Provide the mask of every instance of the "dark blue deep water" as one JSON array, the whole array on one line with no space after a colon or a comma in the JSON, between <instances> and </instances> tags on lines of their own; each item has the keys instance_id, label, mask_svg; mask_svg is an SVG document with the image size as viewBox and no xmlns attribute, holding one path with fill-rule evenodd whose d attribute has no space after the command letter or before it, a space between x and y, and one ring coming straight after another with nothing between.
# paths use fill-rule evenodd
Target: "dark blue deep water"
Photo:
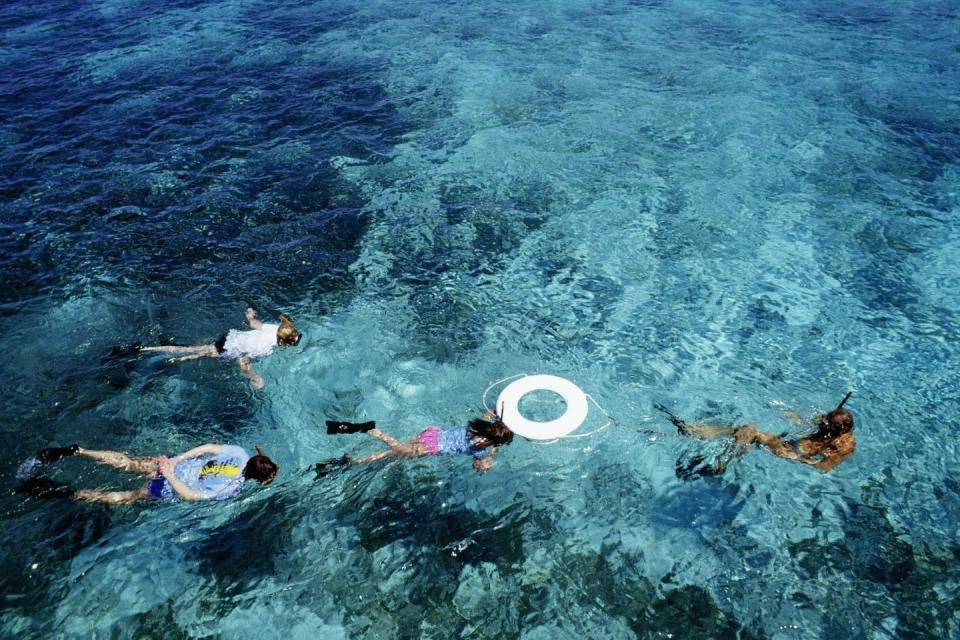
<instances>
[{"instance_id":1,"label":"dark blue deep water","mask_svg":"<svg viewBox=\"0 0 960 640\"><path fill-rule=\"evenodd\" d=\"M0 8L0 425L0 636L23 638L839 638L960 638L960 445L960 9L956 2L737 1L335 2L287 1L7 0ZM461 424L478 412L487 385L508 376L538 371L573 379L620 423L590 436L549 444L515 441L489 475L477 476L463 458L426 459L354 470L315 483L307 467L319 459L379 450L370 438L326 436L325 418L373 419L404 440L428 424ZM43 446L73 443L146 455L179 451L204 442L260 443L282 466L278 482L231 502L106 508L14 494L15 466ZM786 407L808 417L831 407L850 389L859 448L829 475L756 450L715 478L686 478L675 469L724 445L675 437L652 404L662 402L685 417L783 432ZM233 366L207 359L173 366L162 357L110 357L119 343L207 343L241 322L247 305L267 318L286 312L307 335L301 344L255 364L267 387L255 392ZM136 488L141 481L71 458L56 465L55 479L80 487ZM582 433L604 425L594 406Z\"/></svg>"}]
</instances>

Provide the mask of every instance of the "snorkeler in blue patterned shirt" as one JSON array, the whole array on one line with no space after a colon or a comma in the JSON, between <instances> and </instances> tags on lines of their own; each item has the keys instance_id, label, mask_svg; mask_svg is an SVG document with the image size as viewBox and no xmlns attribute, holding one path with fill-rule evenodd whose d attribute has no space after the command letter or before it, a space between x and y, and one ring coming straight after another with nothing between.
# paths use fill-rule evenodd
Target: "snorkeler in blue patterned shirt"
<instances>
[{"instance_id":1,"label":"snorkeler in blue patterned shirt","mask_svg":"<svg viewBox=\"0 0 960 640\"><path fill-rule=\"evenodd\" d=\"M117 505L129 505L142 500L179 501L227 500L238 496L246 480L254 480L263 485L271 484L279 468L256 446L257 455L251 457L243 448L233 445L205 444L170 458L165 456L134 458L119 452L84 449L76 445L44 449L21 465L17 475L17 491L39 497L69 497L79 501ZM44 466L73 455L90 458L98 463L150 478L140 489L129 491L77 490L42 476Z\"/></svg>"}]
</instances>

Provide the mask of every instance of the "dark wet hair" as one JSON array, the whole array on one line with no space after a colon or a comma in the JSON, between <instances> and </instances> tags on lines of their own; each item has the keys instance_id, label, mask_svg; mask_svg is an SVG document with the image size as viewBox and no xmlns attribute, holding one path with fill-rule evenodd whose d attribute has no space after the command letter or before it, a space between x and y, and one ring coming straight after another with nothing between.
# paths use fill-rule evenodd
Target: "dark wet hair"
<instances>
[{"instance_id":1,"label":"dark wet hair","mask_svg":"<svg viewBox=\"0 0 960 640\"><path fill-rule=\"evenodd\" d=\"M852 414L847 410L840 406L832 411L818 417L816 421L816 425L819 430L810 437L814 438L829 439L837 437L851 431L854 426L854 420Z\"/></svg>"},{"instance_id":2,"label":"dark wet hair","mask_svg":"<svg viewBox=\"0 0 960 640\"><path fill-rule=\"evenodd\" d=\"M468 423L467 430L467 435L469 439L483 438L485 442L475 446L471 444L471 450L481 450L489 446L496 446L509 444L512 442L514 434L501 419L491 422L479 418L475 418Z\"/></svg>"},{"instance_id":3,"label":"dark wet hair","mask_svg":"<svg viewBox=\"0 0 960 640\"><path fill-rule=\"evenodd\" d=\"M265 455L260 447L256 445L258 455L251 457L248 461L243 472L245 478L258 481L263 485L266 485L273 481L278 472L278 465Z\"/></svg>"}]
</instances>

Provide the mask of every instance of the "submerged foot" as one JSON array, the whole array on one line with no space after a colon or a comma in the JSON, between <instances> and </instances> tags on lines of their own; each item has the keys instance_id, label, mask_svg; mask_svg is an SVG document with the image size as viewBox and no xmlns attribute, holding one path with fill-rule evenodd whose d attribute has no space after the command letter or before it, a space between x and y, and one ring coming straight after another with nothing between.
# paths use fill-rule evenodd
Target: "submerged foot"
<instances>
[{"instance_id":1,"label":"submerged foot","mask_svg":"<svg viewBox=\"0 0 960 640\"><path fill-rule=\"evenodd\" d=\"M352 462L348 456L344 455L339 458L332 459L322 462L316 464L313 468L316 474L316 479L318 479L332 475L350 466Z\"/></svg>"},{"instance_id":2,"label":"submerged foot","mask_svg":"<svg viewBox=\"0 0 960 640\"><path fill-rule=\"evenodd\" d=\"M369 431L377 426L374 420L362 423L354 423L343 421L336 421L326 420L327 432L330 435L349 434Z\"/></svg>"},{"instance_id":3,"label":"submerged foot","mask_svg":"<svg viewBox=\"0 0 960 640\"><path fill-rule=\"evenodd\" d=\"M31 477L17 485L16 490L17 493L26 494L36 498L64 498L71 497L75 492L72 488L62 483L54 481L44 477Z\"/></svg>"}]
</instances>

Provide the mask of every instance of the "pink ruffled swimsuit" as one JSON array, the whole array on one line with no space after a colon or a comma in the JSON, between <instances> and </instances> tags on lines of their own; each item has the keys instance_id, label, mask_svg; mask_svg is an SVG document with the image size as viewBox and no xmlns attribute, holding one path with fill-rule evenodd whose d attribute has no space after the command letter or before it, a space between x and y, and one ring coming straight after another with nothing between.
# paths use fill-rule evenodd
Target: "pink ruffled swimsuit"
<instances>
[{"instance_id":1,"label":"pink ruffled swimsuit","mask_svg":"<svg viewBox=\"0 0 960 640\"><path fill-rule=\"evenodd\" d=\"M454 454L470 455L475 459L482 459L486 454L486 450L472 450L471 441L467 435L467 430L463 428L457 429L442 429L436 426L429 426L420 433L418 437L420 442L431 455Z\"/></svg>"}]
</instances>

